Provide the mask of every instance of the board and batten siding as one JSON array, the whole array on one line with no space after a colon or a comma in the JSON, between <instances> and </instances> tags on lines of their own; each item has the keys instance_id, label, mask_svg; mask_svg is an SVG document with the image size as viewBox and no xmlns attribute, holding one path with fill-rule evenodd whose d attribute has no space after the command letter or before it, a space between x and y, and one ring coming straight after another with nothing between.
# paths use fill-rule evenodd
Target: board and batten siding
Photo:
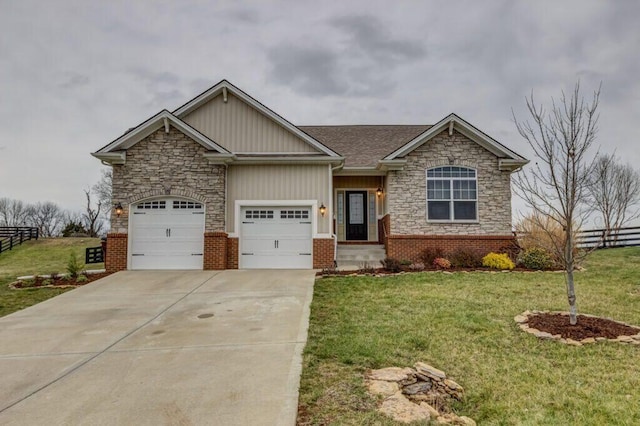
<instances>
[{"instance_id":1,"label":"board and batten siding","mask_svg":"<svg viewBox=\"0 0 640 426\"><path fill-rule=\"evenodd\" d=\"M239 98L229 93L225 104L221 95L214 98L182 118L186 122L193 127L230 151L236 153L250 152L254 153L265 152L301 153L308 152L317 153L316 149Z\"/></svg>"},{"instance_id":2,"label":"board and batten siding","mask_svg":"<svg viewBox=\"0 0 640 426\"><path fill-rule=\"evenodd\" d=\"M238 232L235 222L235 200L316 200L318 208L323 203L327 208L327 212L323 218L318 212L318 226L317 233L324 234L330 233L330 168L326 165L245 165L241 166L229 166L227 174L227 232L232 233Z\"/></svg>"}]
</instances>

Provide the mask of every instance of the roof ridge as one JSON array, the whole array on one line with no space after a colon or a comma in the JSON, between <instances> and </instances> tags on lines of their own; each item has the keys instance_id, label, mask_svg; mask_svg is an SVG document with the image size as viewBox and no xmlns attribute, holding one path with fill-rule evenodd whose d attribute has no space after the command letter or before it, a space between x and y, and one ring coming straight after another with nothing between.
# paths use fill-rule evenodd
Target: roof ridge
<instances>
[{"instance_id":1,"label":"roof ridge","mask_svg":"<svg viewBox=\"0 0 640 426\"><path fill-rule=\"evenodd\" d=\"M297 125L297 127L417 127L432 126L432 124L347 124L343 125Z\"/></svg>"}]
</instances>

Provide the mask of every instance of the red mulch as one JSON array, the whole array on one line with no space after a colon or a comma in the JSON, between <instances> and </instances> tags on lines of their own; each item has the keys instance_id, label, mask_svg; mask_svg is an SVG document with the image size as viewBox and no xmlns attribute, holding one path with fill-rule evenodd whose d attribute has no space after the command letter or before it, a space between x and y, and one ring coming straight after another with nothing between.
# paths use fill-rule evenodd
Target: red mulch
<instances>
[{"instance_id":1,"label":"red mulch","mask_svg":"<svg viewBox=\"0 0 640 426\"><path fill-rule=\"evenodd\" d=\"M603 337L609 339L615 339L619 336L630 336L640 333L640 328L631 327L605 318L593 317L578 315L577 325L570 325L569 319L569 315L553 313L543 313L529 316L527 323L532 328L555 335L560 335L564 338L570 338L577 341L587 338L592 338Z\"/></svg>"},{"instance_id":2,"label":"red mulch","mask_svg":"<svg viewBox=\"0 0 640 426\"><path fill-rule=\"evenodd\" d=\"M65 279L64 277L48 278L36 277L35 282L17 282L13 284L13 287L18 288L36 288L46 286L52 286L67 287L72 285L75 286L81 286L105 277L112 273L103 272L105 273L90 274L86 274L87 280L82 282L77 282L71 279ZM45 284L45 281L49 281L49 282Z\"/></svg>"}]
</instances>

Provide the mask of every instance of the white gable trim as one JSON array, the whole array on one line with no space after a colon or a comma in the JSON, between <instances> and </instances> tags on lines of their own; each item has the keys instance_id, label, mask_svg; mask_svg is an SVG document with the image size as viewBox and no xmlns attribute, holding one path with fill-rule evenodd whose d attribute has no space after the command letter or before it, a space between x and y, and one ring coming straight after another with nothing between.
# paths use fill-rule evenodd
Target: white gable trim
<instances>
[{"instance_id":1,"label":"white gable trim","mask_svg":"<svg viewBox=\"0 0 640 426\"><path fill-rule=\"evenodd\" d=\"M319 151L329 156L336 157L340 157L339 154L330 149L309 135L304 132L282 117L226 80L223 80L217 84L177 109L172 113L176 116L181 118L198 108L205 103L214 98L224 91L228 91L266 116L289 131L302 140L312 146Z\"/></svg>"},{"instance_id":2,"label":"white gable trim","mask_svg":"<svg viewBox=\"0 0 640 426\"><path fill-rule=\"evenodd\" d=\"M384 158L381 163L391 160L396 160L408 154L444 130L449 128L451 133L451 127L453 124L453 128L477 143L498 157L511 160L511 164L521 166L527 164L528 160L507 148L495 140L479 130L455 114L450 114L444 118L427 130L410 141L406 144Z\"/></svg>"},{"instance_id":3,"label":"white gable trim","mask_svg":"<svg viewBox=\"0 0 640 426\"><path fill-rule=\"evenodd\" d=\"M162 128L168 129L168 124L172 125L183 133L209 150L211 150L226 154L231 154L230 152L207 137L168 111L164 110L155 115L93 154L96 157L100 158L102 154L109 153L118 150L126 150L154 132Z\"/></svg>"}]
</instances>

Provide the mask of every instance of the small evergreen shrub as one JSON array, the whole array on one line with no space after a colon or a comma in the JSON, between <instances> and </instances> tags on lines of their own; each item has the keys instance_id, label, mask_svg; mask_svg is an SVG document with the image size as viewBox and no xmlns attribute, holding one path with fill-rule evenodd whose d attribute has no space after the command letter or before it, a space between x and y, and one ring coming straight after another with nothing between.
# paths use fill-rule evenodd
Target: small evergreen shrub
<instances>
[{"instance_id":1,"label":"small evergreen shrub","mask_svg":"<svg viewBox=\"0 0 640 426\"><path fill-rule=\"evenodd\" d=\"M440 257L436 258L435 258L433 262L433 266L437 269L450 269L451 267L451 262L445 258Z\"/></svg>"},{"instance_id":2,"label":"small evergreen shrub","mask_svg":"<svg viewBox=\"0 0 640 426\"><path fill-rule=\"evenodd\" d=\"M79 283L87 282L88 280L87 276L85 275L78 275L76 279L76 282Z\"/></svg>"},{"instance_id":3,"label":"small evergreen shrub","mask_svg":"<svg viewBox=\"0 0 640 426\"><path fill-rule=\"evenodd\" d=\"M387 257L386 259L380 261L384 269L394 273L400 272L402 270L400 261L396 259Z\"/></svg>"},{"instance_id":4,"label":"small evergreen shrub","mask_svg":"<svg viewBox=\"0 0 640 426\"><path fill-rule=\"evenodd\" d=\"M508 255L503 253L501 254L492 252L483 257L482 261L482 265L493 269L504 270L511 270L515 268L515 265Z\"/></svg>"},{"instance_id":5,"label":"small evergreen shrub","mask_svg":"<svg viewBox=\"0 0 640 426\"><path fill-rule=\"evenodd\" d=\"M432 266L435 259L444 257L444 251L440 248L425 248L421 253L419 259L421 263L425 265L425 267Z\"/></svg>"},{"instance_id":6,"label":"small evergreen shrub","mask_svg":"<svg viewBox=\"0 0 640 426\"><path fill-rule=\"evenodd\" d=\"M482 256L479 252L472 250L468 249L460 248L449 254L447 257L453 267L466 268L476 268L482 266Z\"/></svg>"},{"instance_id":7,"label":"small evergreen shrub","mask_svg":"<svg viewBox=\"0 0 640 426\"><path fill-rule=\"evenodd\" d=\"M80 261L74 251L71 251L69 259L67 263L67 271L70 278L76 278L82 270L84 266Z\"/></svg>"},{"instance_id":8,"label":"small evergreen shrub","mask_svg":"<svg viewBox=\"0 0 640 426\"><path fill-rule=\"evenodd\" d=\"M533 247L526 250L521 253L518 259L518 263L524 267L530 269L539 270L543 270L551 268L554 264L552 257L544 248L538 247Z\"/></svg>"}]
</instances>

